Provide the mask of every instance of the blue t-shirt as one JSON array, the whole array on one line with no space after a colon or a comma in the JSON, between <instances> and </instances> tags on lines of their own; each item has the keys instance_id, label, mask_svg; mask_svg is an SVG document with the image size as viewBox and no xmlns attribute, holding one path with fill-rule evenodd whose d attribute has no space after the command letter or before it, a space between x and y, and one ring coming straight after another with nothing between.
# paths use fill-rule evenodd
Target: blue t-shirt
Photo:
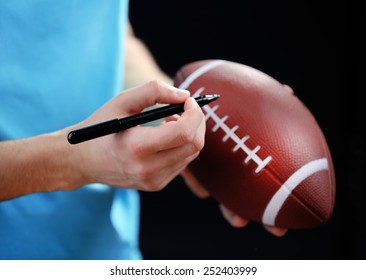
<instances>
[{"instance_id":1,"label":"blue t-shirt","mask_svg":"<svg viewBox=\"0 0 366 280\"><path fill-rule=\"evenodd\" d=\"M0 141L23 138L54 131L76 123L84 119L120 91L122 87L123 57L123 42L128 13L128 0L122 0L12 0L0 0ZM141 254L138 247L139 202L138 192L131 190L116 189L105 185L96 184L83 187L75 191L31 194L6 201L0 202L0 259L141 259Z\"/></svg>"}]
</instances>

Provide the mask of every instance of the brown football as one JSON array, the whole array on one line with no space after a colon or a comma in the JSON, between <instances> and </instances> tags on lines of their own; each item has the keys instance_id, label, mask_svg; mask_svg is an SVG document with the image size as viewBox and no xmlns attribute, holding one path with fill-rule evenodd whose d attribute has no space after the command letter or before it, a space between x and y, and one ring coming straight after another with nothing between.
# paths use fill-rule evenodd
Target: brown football
<instances>
[{"instance_id":1,"label":"brown football","mask_svg":"<svg viewBox=\"0 0 366 280\"><path fill-rule=\"evenodd\" d=\"M335 175L331 155L324 135L312 113L294 94L289 93L285 86L267 74L247 65L225 60L201 60L184 65L175 75L175 86L189 90L193 96L209 94L219 94L220 98L201 108L206 116L207 127L205 145L198 158L189 165L190 170L215 199L239 215L262 224L287 228L312 228L324 223L331 218L335 200Z\"/></svg>"}]
</instances>

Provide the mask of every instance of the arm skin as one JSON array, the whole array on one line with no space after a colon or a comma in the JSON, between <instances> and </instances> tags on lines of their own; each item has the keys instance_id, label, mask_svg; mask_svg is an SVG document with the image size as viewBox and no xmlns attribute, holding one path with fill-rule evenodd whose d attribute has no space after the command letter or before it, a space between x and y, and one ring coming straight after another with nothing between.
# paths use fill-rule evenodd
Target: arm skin
<instances>
[{"instance_id":1,"label":"arm skin","mask_svg":"<svg viewBox=\"0 0 366 280\"><path fill-rule=\"evenodd\" d=\"M47 134L25 139L0 142L0 201L9 199L26 194L38 192L62 190L63 189L72 189L81 184L83 180L81 176L77 176L74 171L74 165L78 161L73 161L71 147L65 140L66 132L59 131L55 133Z\"/></svg>"}]
</instances>

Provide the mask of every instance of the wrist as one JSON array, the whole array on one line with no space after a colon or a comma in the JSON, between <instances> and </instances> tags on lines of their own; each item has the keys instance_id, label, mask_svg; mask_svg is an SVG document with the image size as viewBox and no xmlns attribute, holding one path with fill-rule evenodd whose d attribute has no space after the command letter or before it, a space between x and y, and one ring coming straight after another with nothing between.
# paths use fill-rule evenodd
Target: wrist
<instances>
[{"instance_id":1,"label":"wrist","mask_svg":"<svg viewBox=\"0 0 366 280\"><path fill-rule=\"evenodd\" d=\"M48 192L62 190L70 190L75 189L83 185L86 181L79 169L78 154L73 149L66 139L67 134L66 130L53 133L43 134L38 136L16 140L6 141L0 142L0 179L0 201L10 199L28 194L43 192Z\"/></svg>"},{"instance_id":2,"label":"wrist","mask_svg":"<svg viewBox=\"0 0 366 280\"><path fill-rule=\"evenodd\" d=\"M54 190L71 190L76 189L86 184L91 183L85 175L83 171L83 160L82 152L79 145L71 145L67 140L68 132L74 129L71 127L52 133L47 136L50 140L50 143L54 143L54 145L51 149L54 155L50 154L50 157L54 156L58 159L55 163L54 161L50 171L54 173L55 179Z\"/></svg>"}]
</instances>

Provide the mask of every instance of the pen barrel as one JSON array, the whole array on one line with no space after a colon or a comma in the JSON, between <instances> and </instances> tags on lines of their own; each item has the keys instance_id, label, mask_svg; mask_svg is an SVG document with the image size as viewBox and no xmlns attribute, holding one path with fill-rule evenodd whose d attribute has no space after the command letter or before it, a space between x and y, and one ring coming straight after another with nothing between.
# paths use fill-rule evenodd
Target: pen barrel
<instances>
[{"instance_id":1,"label":"pen barrel","mask_svg":"<svg viewBox=\"0 0 366 280\"><path fill-rule=\"evenodd\" d=\"M179 104L173 104L166 106L150 110L134 115L119 119L115 119L93 125L75 130L70 132L67 137L70 144L76 144L103 136L121 131L135 126L164 118L176 114L181 114L184 110L184 103ZM200 96L195 99L199 106L201 107L210 102L218 98L218 95L208 95L204 96Z\"/></svg>"},{"instance_id":2,"label":"pen barrel","mask_svg":"<svg viewBox=\"0 0 366 280\"><path fill-rule=\"evenodd\" d=\"M121 129L126 129L142 124L157 120L176 114L183 112L184 105L182 104L175 104L173 105L167 106L154 109L150 110L148 110L139 114L134 115L119 119Z\"/></svg>"},{"instance_id":3,"label":"pen barrel","mask_svg":"<svg viewBox=\"0 0 366 280\"><path fill-rule=\"evenodd\" d=\"M109 121L108 121L94 125L93 125L72 131L68 134L68 140L70 144L75 144L79 143L99 137L114 133L115 133L121 130L121 128L120 123L118 119L114 119Z\"/></svg>"}]
</instances>

